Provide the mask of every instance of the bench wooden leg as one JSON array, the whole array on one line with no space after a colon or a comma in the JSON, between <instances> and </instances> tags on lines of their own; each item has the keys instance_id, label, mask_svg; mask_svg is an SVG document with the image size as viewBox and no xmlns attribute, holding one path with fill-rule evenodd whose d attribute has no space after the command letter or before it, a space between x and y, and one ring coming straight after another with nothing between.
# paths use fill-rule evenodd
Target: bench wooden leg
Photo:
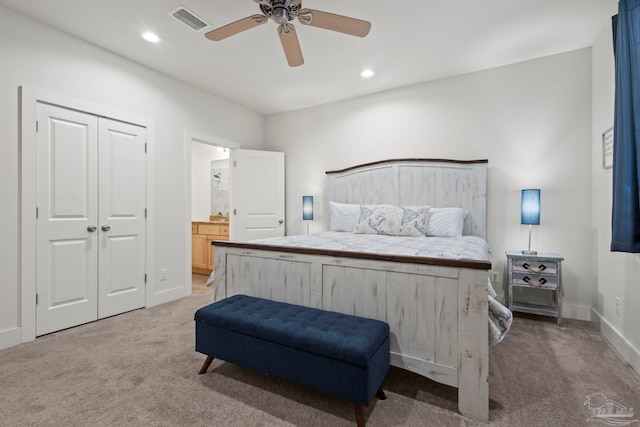
<instances>
[{"instance_id":1,"label":"bench wooden leg","mask_svg":"<svg viewBox=\"0 0 640 427\"><path fill-rule=\"evenodd\" d=\"M364 411L364 407L362 405L356 404L354 402L354 407L356 418L357 426L360 427L365 427Z\"/></svg>"},{"instance_id":2,"label":"bench wooden leg","mask_svg":"<svg viewBox=\"0 0 640 427\"><path fill-rule=\"evenodd\" d=\"M208 355L202 366L199 372L199 374L203 374L206 373L214 358Z\"/></svg>"},{"instance_id":3,"label":"bench wooden leg","mask_svg":"<svg viewBox=\"0 0 640 427\"><path fill-rule=\"evenodd\" d=\"M365 427L364 411L364 407L362 405L356 404L354 402L354 408L356 417L357 425L359 427ZM386 400L386 396L381 386L380 386L376 394L379 400Z\"/></svg>"}]
</instances>

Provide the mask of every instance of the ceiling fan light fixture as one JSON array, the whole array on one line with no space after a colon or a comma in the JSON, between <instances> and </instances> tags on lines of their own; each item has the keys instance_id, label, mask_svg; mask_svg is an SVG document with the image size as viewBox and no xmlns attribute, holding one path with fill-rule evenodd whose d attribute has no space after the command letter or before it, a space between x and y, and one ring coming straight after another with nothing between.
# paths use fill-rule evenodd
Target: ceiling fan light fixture
<instances>
[{"instance_id":1,"label":"ceiling fan light fixture","mask_svg":"<svg viewBox=\"0 0 640 427\"><path fill-rule=\"evenodd\" d=\"M269 19L265 16L261 15L254 15L249 18L252 20L257 24L262 24L267 22L268 20Z\"/></svg>"},{"instance_id":2,"label":"ceiling fan light fixture","mask_svg":"<svg viewBox=\"0 0 640 427\"><path fill-rule=\"evenodd\" d=\"M297 17L300 22L305 24L310 25L312 19L312 15L311 12L307 11L304 13L298 13Z\"/></svg>"},{"instance_id":3,"label":"ceiling fan light fixture","mask_svg":"<svg viewBox=\"0 0 640 427\"><path fill-rule=\"evenodd\" d=\"M275 8L274 8L272 17L275 22L280 25L286 24L286 23L292 19L293 18L290 18L289 14L286 8L282 7L277 7Z\"/></svg>"}]
</instances>

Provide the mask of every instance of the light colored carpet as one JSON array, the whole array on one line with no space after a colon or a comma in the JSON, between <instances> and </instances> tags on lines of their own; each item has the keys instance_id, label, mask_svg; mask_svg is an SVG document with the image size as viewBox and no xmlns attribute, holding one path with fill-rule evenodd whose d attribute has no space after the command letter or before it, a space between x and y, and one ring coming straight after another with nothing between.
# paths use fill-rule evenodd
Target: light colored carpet
<instances>
[{"instance_id":1,"label":"light colored carpet","mask_svg":"<svg viewBox=\"0 0 640 427\"><path fill-rule=\"evenodd\" d=\"M42 337L35 341L0 351L0 426L250 426L347 426L355 424L352 405L348 402L216 360L205 376L197 373L205 357L194 351L194 311L213 301L213 289L208 289L181 300L148 309L142 309ZM640 378L612 349L590 323L567 320L565 328L558 328L552 320L519 317L503 343L491 348L490 375L490 426L572 426L605 425L586 421L592 413L583 404L588 395L599 392L622 405L640 412ZM383 384L388 400L374 402L365 412L368 426L472 426L481 425L457 414L457 390L393 367Z\"/></svg>"},{"instance_id":2,"label":"light colored carpet","mask_svg":"<svg viewBox=\"0 0 640 427\"><path fill-rule=\"evenodd\" d=\"M209 277L208 275L204 275L195 273L192 273L192 293L194 293L206 291L212 289L212 288L206 286L206 283Z\"/></svg>"}]
</instances>

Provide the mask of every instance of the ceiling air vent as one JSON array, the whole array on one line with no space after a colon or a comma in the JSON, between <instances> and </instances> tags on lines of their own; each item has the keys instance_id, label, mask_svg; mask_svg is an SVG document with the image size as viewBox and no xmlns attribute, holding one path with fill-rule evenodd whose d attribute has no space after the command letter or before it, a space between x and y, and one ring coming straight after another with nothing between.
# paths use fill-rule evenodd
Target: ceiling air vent
<instances>
[{"instance_id":1,"label":"ceiling air vent","mask_svg":"<svg viewBox=\"0 0 640 427\"><path fill-rule=\"evenodd\" d=\"M199 31L209 26L209 24L187 9L182 5L168 13L171 14L170 15L187 25L196 31Z\"/></svg>"}]
</instances>

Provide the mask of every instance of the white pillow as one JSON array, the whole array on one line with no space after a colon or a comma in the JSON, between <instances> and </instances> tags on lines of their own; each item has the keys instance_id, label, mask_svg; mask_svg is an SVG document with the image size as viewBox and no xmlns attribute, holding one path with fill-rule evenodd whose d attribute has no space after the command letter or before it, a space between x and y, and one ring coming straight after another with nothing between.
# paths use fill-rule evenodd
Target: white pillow
<instances>
[{"instance_id":1,"label":"white pillow","mask_svg":"<svg viewBox=\"0 0 640 427\"><path fill-rule=\"evenodd\" d=\"M429 212L429 217L426 224L426 236L443 237L457 237L462 236L464 221L469 212L465 209L455 207L457 208L431 208Z\"/></svg>"},{"instance_id":2,"label":"white pillow","mask_svg":"<svg viewBox=\"0 0 640 427\"><path fill-rule=\"evenodd\" d=\"M346 204L330 201L330 231L342 231L353 232L360 214L360 205L354 204Z\"/></svg>"},{"instance_id":3,"label":"white pillow","mask_svg":"<svg viewBox=\"0 0 640 427\"><path fill-rule=\"evenodd\" d=\"M353 232L357 234L371 234L420 237L425 235L425 226L429 211L429 207L401 207L390 205L362 205L360 208L360 216Z\"/></svg>"}]
</instances>

